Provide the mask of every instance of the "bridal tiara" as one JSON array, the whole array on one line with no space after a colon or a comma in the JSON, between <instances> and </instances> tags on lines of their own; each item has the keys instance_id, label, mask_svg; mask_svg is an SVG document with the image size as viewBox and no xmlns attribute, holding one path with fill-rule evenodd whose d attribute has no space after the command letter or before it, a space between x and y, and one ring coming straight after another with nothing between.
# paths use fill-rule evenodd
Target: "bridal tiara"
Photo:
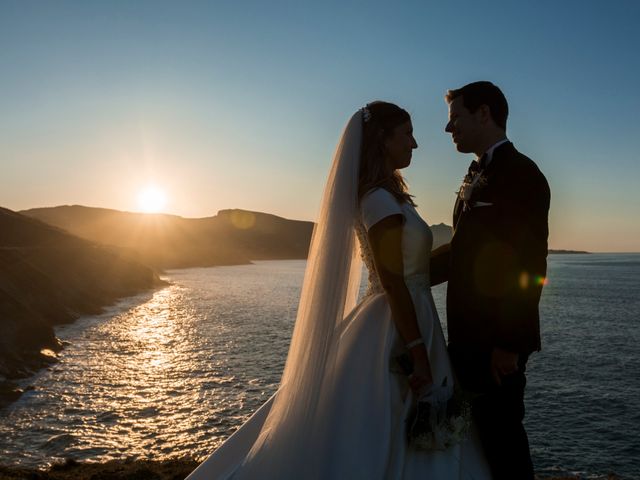
<instances>
[{"instance_id":1,"label":"bridal tiara","mask_svg":"<svg viewBox=\"0 0 640 480\"><path fill-rule=\"evenodd\" d=\"M362 116L363 116L363 120L365 123L369 121L371 118L371 113L367 105L366 107L361 108Z\"/></svg>"}]
</instances>

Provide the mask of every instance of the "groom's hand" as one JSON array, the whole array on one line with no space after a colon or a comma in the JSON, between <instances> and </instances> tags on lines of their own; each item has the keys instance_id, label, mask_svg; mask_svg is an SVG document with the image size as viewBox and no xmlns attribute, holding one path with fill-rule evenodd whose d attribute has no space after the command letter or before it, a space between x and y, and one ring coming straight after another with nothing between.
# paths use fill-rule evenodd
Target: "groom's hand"
<instances>
[{"instance_id":1,"label":"groom's hand","mask_svg":"<svg viewBox=\"0 0 640 480\"><path fill-rule=\"evenodd\" d=\"M493 350L491 357L491 373L496 384L500 386L502 383L502 377L514 373L518 370L518 364L519 354L511 352L496 347Z\"/></svg>"}]
</instances>

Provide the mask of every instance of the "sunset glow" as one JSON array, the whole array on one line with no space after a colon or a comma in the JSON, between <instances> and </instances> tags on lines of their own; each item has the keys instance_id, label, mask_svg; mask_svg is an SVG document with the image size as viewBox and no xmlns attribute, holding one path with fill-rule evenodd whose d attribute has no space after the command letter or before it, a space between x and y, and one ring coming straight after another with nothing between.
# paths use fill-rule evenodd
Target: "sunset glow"
<instances>
[{"instance_id":1,"label":"sunset glow","mask_svg":"<svg viewBox=\"0 0 640 480\"><path fill-rule=\"evenodd\" d=\"M146 213L158 213L163 211L167 203L167 196L163 190L155 186L148 186L139 192L138 197L138 209Z\"/></svg>"},{"instance_id":2,"label":"sunset glow","mask_svg":"<svg viewBox=\"0 0 640 480\"><path fill-rule=\"evenodd\" d=\"M178 2L82 2L64 0L52 2L0 2L1 87L3 114L0 124L2 207L16 212L56 205L74 205L198 218L238 209L315 222L333 152L348 119L357 109L374 100L392 100L411 114L417 145L410 168L403 171L422 216L431 224L451 225L454 197L473 155L457 152L444 128L449 111L443 94L474 80L491 80L504 91L510 108L507 135L516 148L535 162L550 183L549 249L597 252L640 252L640 236L637 146L640 69L638 20L640 2L476 2L469 0L457 3L456 35L452 35L448 2L382 2L354 4L335 15L336 4L289 2L188 2L188 9ZM249 229L252 218L232 218L237 229ZM473 35L479 25L501 25L483 33L481 41ZM580 86L566 89L558 99L559 84ZM589 98L589 115L585 117L585 98Z\"/></svg>"}]
</instances>

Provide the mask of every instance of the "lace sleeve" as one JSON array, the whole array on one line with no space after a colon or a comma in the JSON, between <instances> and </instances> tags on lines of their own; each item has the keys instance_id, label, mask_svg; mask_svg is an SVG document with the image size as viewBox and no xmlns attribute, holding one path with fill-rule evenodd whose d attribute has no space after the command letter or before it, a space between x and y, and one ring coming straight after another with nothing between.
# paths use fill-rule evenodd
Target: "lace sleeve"
<instances>
[{"instance_id":1,"label":"lace sleeve","mask_svg":"<svg viewBox=\"0 0 640 480\"><path fill-rule=\"evenodd\" d=\"M361 200L361 212L362 222L367 231L374 225L383 219L392 215L403 214L400 204L396 198L389 192L385 189L381 188L377 188L366 193Z\"/></svg>"}]
</instances>

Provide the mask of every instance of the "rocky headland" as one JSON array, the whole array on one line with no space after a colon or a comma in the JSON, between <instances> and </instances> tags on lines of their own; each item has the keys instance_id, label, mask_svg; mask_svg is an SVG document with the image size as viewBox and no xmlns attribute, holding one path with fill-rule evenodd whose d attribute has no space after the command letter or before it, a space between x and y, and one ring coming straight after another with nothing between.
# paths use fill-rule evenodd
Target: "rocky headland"
<instances>
[{"instance_id":1,"label":"rocky headland","mask_svg":"<svg viewBox=\"0 0 640 480\"><path fill-rule=\"evenodd\" d=\"M55 361L62 344L55 336L54 326L71 322L81 315L98 313L117 300L165 284L157 274L165 269L245 264L253 260L306 258L313 227L313 223L289 220L272 215L241 210L222 210L214 217L190 219L169 215L140 214L79 206L62 206L17 212L0 207L0 407L14 401L23 393L16 381Z\"/></svg>"},{"instance_id":2,"label":"rocky headland","mask_svg":"<svg viewBox=\"0 0 640 480\"><path fill-rule=\"evenodd\" d=\"M254 260L289 259L304 259L307 255L313 227L312 222L290 220L264 213L233 209L219 211L216 216L201 218L185 218L173 215L159 214L143 214L73 205L26 210L20 213L64 230L83 239L122 249L139 262L160 269L167 269L247 264Z\"/></svg>"},{"instance_id":3,"label":"rocky headland","mask_svg":"<svg viewBox=\"0 0 640 480\"><path fill-rule=\"evenodd\" d=\"M0 406L17 398L21 393L13 380L30 375L38 369L55 360L55 354L63 347L54 334L53 326L71 322L81 315L97 313L120 298L165 284L154 270L129 257L125 252L76 237L60 229L4 208L0 208Z\"/></svg>"}]
</instances>

